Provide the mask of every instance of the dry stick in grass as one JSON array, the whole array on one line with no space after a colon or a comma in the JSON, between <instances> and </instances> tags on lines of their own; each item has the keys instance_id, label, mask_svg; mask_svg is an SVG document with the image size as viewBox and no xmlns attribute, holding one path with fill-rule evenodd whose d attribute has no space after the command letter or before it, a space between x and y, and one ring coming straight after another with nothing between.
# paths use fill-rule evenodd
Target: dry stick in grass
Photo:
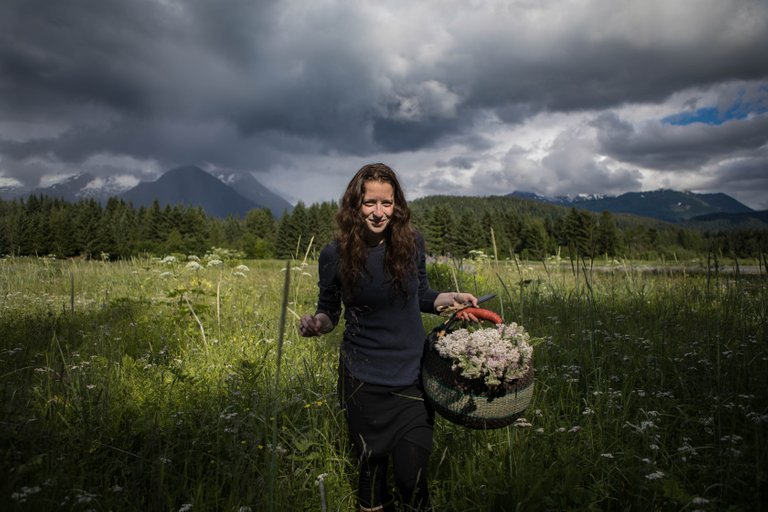
<instances>
[{"instance_id":1,"label":"dry stick in grass","mask_svg":"<svg viewBox=\"0 0 768 512\"><path fill-rule=\"evenodd\" d=\"M275 390L279 389L281 364L286 318L288 307L288 302L291 268L289 259L286 263L285 279L283 291L280 321L278 335L278 347L275 378ZM268 507L270 511L274 509L275 504L274 493L274 486L276 471L277 460L278 416L279 400L274 399L272 444L271 449L272 453L270 474L269 479L269 494Z\"/></svg>"},{"instance_id":2,"label":"dry stick in grass","mask_svg":"<svg viewBox=\"0 0 768 512\"><path fill-rule=\"evenodd\" d=\"M300 234L297 240L296 246L293 257L294 259L298 259L298 257L301 241L301 236Z\"/></svg>"},{"instance_id":3,"label":"dry stick in grass","mask_svg":"<svg viewBox=\"0 0 768 512\"><path fill-rule=\"evenodd\" d=\"M453 266L449 266L449 267L454 285L454 289L458 292L460 289L458 283L456 274L455 270Z\"/></svg>"},{"instance_id":4,"label":"dry stick in grass","mask_svg":"<svg viewBox=\"0 0 768 512\"><path fill-rule=\"evenodd\" d=\"M204 347L207 355L208 351L208 347L207 340L205 332L204 327L198 316L196 314L191 303L185 293L183 296L186 303L190 311L197 323L200 329L202 335Z\"/></svg>"},{"instance_id":5,"label":"dry stick in grass","mask_svg":"<svg viewBox=\"0 0 768 512\"><path fill-rule=\"evenodd\" d=\"M306 264L307 258L313 244L314 239L314 235L313 235L310 240L307 249L306 249L302 263L302 267Z\"/></svg>"},{"instance_id":6,"label":"dry stick in grass","mask_svg":"<svg viewBox=\"0 0 768 512\"><path fill-rule=\"evenodd\" d=\"M316 480L316 484L319 488L321 505L321 512L327 512L326 493L324 483L324 479L327 475L326 473L322 473L322 474L318 476Z\"/></svg>"},{"instance_id":7,"label":"dry stick in grass","mask_svg":"<svg viewBox=\"0 0 768 512\"><path fill-rule=\"evenodd\" d=\"M221 339L221 296L220 292L221 284L221 276L220 276L217 284L216 297L216 308L217 322L218 338Z\"/></svg>"},{"instance_id":8,"label":"dry stick in grass","mask_svg":"<svg viewBox=\"0 0 768 512\"><path fill-rule=\"evenodd\" d=\"M70 272L70 309L71 313L74 313L74 299L75 295L74 288L74 273Z\"/></svg>"},{"instance_id":9,"label":"dry stick in grass","mask_svg":"<svg viewBox=\"0 0 768 512\"><path fill-rule=\"evenodd\" d=\"M490 227L490 235L491 237L494 254L494 260L497 264L498 262L498 254L496 241L494 233L493 227Z\"/></svg>"}]
</instances>

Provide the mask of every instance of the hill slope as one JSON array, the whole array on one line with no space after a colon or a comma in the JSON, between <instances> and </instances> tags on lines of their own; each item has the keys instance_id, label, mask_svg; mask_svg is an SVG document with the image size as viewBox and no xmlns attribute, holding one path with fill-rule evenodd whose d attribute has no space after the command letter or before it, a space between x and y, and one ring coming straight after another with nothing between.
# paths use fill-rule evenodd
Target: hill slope
<instances>
[{"instance_id":1,"label":"hill slope","mask_svg":"<svg viewBox=\"0 0 768 512\"><path fill-rule=\"evenodd\" d=\"M286 212L290 213L293 209L292 205L282 197L274 193L263 185L249 173L226 173L215 176L221 181L238 192L242 196L263 208L269 209L272 213L273 217L280 218Z\"/></svg>"},{"instance_id":2,"label":"hill slope","mask_svg":"<svg viewBox=\"0 0 768 512\"><path fill-rule=\"evenodd\" d=\"M261 207L252 201L244 197L215 177L199 168L194 166L183 166L171 170L165 173L154 182L144 182L123 193L120 197L137 207L142 206L149 207L156 198L161 206L181 204L188 206L199 206L210 216L223 217L230 216L243 217L251 209Z\"/></svg>"}]
</instances>

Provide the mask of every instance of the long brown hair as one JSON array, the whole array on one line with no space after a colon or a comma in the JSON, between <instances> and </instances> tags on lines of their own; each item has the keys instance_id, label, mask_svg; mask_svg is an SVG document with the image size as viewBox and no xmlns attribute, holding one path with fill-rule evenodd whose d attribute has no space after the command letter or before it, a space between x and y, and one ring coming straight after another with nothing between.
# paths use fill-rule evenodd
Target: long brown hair
<instances>
[{"instance_id":1,"label":"long brown hair","mask_svg":"<svg viewBox=\"0 0 768 512\"><path fill-rule=\"evenodd\" d=\"M394 209L385 233L385 271L392 281L394 289L405 295L408 276L416 270L416 262L417 246L415 233L410 223L411 214L395 172L385 164L375 163L363 166L350 181L342 198L340 207L336 215L336 220L339 231L337 237L339 252L339 273L345 294L352 294L362 275L366 272L365 267L369 248L365 242L366 225L360 211L365 192L365 182L374 181L391 184L394 194Z\"/></svg>"}]
</instances>

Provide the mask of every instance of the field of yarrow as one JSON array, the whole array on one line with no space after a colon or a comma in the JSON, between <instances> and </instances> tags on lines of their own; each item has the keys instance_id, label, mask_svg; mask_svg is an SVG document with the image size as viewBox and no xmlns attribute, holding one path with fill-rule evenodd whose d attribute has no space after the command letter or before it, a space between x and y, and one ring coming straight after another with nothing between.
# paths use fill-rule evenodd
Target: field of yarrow
<instances>
[{"instance_id":1,"label":"field of yarrow","mask_svg":"<svg viewBox=\"0 0 768 512\"><path fill-rule=\"evenodd\" d=\"M122 262L11 258L0 261L0 510L169 511L354 510L355 467L349 456L344 419L336 399L336 374L341 327L325 337L309 339L298 336L296 314L315 311L317 262L245 261L221 252ZM430 491L437 511L639 510L768 511L768 276L762 267L747 275L736 265L714 269L646 268L635 262L496 262L485 260L429 264L434 288L498 295L485 306L524 326L535 341L535 395L527 412L512 426L487 431L466 429L438 417L430 471ZM280 328L287 274L287 322ZM441 318L424 315L427 330Z\"/></svg>"}]
</instances>

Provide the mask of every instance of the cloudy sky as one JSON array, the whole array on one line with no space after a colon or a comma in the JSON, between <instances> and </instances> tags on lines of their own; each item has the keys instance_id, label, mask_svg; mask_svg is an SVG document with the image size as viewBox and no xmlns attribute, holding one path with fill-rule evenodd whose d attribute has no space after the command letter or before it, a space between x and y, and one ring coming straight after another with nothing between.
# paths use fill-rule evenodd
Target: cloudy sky
<instances>
[{"instance_id":1,"label":"cloudy sky","mask_svg":"<svg viewBox=\"0 0 768 512\"><path fill-rule=\"evenodd\" d=\"M618 193L662 188L727 193L755 209L768 209L768 2L762 0L98 0L3 0L0 4L0 184L45 185L81 171L124 184L156 179L162 172L190 162L206 169L253 173L257 179L293 203L337 199L353 173L366 162L383 161L398 170L409 198L438 194L497 195L519 190L545 194Z\"/></svg>"}]
</instances>

